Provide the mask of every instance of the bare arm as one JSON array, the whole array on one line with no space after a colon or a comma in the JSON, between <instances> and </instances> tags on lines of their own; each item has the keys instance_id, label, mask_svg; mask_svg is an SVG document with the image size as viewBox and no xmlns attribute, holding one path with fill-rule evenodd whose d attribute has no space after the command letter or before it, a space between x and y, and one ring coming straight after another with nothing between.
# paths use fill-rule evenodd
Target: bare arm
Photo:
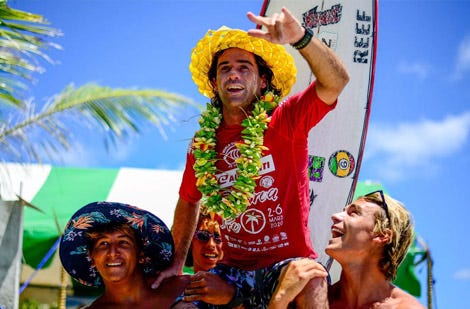
<instances>
[{"instance_id":1,"label":"bare arm","mask_svg":"<svg viewBox=\"0 0 470 309\"><path fill-rule=\"evenodd\" d=\"M183 268L185 261L197 223L199 208L197 203L191 203L179 198L176 206L172 229L172 234L175 244L175 255L173 263L170 267L160 272L157 278L152 285L152 289L156 289L164 279L180 274Z\"/></svg>"},{"instance_id":2,"label":"bare arm","mask_svg":"<svg viewBox=\"0 0 470 309\"><path fill-rule=\"evenodd\" d=\"M235 292L235 287L231 285L215 274L208 272L201 271L192 276L191 281L187 286L184 293L184 301L188 302L199 301L203 301L208 304L221 305L228 304L234 296Z\"/></svg>"},{"instance_id":3,"label":"bare arm","mask_svg":"<svg viewBox=\"0 0 470 309\"><path fill-rule=\"evenodd\" d=\"M288 308L289 303L294 302L299 305L304 304L314 304L316 308L328 308L326 278L328 274L322 265L311 259L307 258L295 260L284 266L279 278L279 282L271 298L268 309L281 309Z\"/></svg>"},{"instance_id":4,"label":"bare arm","mask_svg":"<svg viewBox=\"0 0 470 309\"><path fill-rule=\"evenodd\" d=\"M300 50L300 52L308 64L312 72L316 78L316 90L319 97L328 104L333 104L341 92L349 81L349 76L343 63L335 53L318 39L313 37L309 44ZM276 13L269 17L257 16L250 12L246 15L251 21L266 28L267 32L257 29L248 30L249 34L256 37L263 38L274 43L281 44L292 44L298 42L305 35L305 30L297 19L292 14L288 9L282 8L281 13Z\"/></svg>"}]
</instances>

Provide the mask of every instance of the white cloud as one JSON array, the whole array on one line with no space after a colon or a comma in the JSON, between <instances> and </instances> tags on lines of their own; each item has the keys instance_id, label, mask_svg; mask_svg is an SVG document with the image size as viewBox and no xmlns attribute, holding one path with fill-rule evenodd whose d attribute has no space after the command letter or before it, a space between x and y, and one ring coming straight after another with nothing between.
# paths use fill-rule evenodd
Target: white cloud
<instances>
[{"instance_id":1,"label":"white cloud","mask_svg":"<svg viewBox=\"0 0 470 309\"><path fill-rule=\"evenodd\" d=\"M434 159L439 158L446 157L460 150L467 141L470 133L470 111L461 115L455 116L449 116L439 121L427 120L411 123L402 123L395 126L380 126L371 124L368 131L367 144L365 150L365 158L371 164L380 164L381 173L384 172L386 177L391 180L403 177L406 172L415 168L430 168L436 164L430 164Z\"/></svg>"},{"instance_id":2,"label":"white cloud","mask_svg":"<svg viewBox=\"0 0 470 309\"><path fill-rule=\"evenodd\" d=\"M470 35L467 35L462 41L459 46L459 48L457 54L455 69L454 73L453 75L454 79L461 79L466 73L470 71Z\"/></svg>"},{"instance_id":3,"label":"white cloud","mask_svg":"<svg viewBox=\"0 0 470 309\"><path fill-rule=\"evenodd\" d=\"M410 75L414 75L418 78L422 80L426 79L429 75L430 69L431 71L431 66L421 63L407 63L403 62L399 64L398 69L399 72L405 74Z\"/></svg>"},{"instance_id":4,"label":"white cloud","mask_svg":"<svg viewBox=\"0 0 470 309\"><path fill-rule=\"evenodd\" d=\"M470 280L470 268L466 268L468 269L461 269L454 273L453 277L455 278L453 279L464 280Z\"/></svg>"}]
</instances>

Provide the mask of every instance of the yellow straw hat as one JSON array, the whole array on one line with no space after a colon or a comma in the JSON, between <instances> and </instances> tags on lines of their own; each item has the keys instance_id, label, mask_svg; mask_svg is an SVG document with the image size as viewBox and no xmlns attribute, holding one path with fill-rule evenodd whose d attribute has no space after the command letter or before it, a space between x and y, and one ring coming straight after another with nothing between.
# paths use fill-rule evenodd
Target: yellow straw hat
<instances>
[{"instance_id":1,"label":"yellow straw hat","mask_svg":"<svg viewBox=\"0 0 470 309\"><path fill-rule=\"evenodd\" d=\"M193 79L199 90L203 95L210 98L214 95L212 86L208 78L208 74L214 54L221 50L232 48L238 48L246 50L255 54L263 58L274 73L273 83L275 87L281 90L281 97L285 97L290 91L296 80L296 69L294 59L286 50L282 45L272 43L266 40L250 36L245 31L237 29L232 29L224 26L216 30L209 30L203 38L197 43L196 47L192 50L191 61L189 68Z\"/></svg>"}]
</instances>

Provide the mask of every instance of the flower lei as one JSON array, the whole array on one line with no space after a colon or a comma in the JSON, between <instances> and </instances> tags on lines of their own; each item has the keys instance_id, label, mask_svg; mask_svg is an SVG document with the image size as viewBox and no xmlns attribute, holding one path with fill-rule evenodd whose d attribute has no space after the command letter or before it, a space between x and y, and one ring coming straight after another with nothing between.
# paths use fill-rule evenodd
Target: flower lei
<instances>
[{"instance_id":1,"label":"flower lei","mask_svg":"<svg viewBox=\"0 0 470 309\"><path fill-rule=\"evenodd\" d=\"M271 92L266 92L254 106L253 113L243 120L242 141L235 144L241 155L236 159L237 167L237 178L228 195L222 196L216 175L217 169L216 132L222 120L221 109L207 103L207 109L201 115L199 120L200 128L195 134L193 143L195 162L193 166L197 180L195 184L202 194L201 205L209 212L217 213L224 218L234 218L240 213L245 211L254 192L261 164L262 151L269 149L263 145L265 132L271 119L268 113L277 106L280 98Z\"/></svg>"}]
</instances>

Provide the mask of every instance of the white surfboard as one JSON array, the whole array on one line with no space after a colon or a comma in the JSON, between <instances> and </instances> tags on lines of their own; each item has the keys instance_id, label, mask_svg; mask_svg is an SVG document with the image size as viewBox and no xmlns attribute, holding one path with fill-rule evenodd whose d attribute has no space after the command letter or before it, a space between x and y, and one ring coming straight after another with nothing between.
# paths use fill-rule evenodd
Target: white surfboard
<instances>
[{"instance_id":1,"label":"white surfboard","mask_svg":"<svg viewBox=\"0 0 470 309\"><path fill-rule=\"evenodd\" d=\"M326 265L330 265L330 260L324 251L330 237L331 214L339 211L352 200L359 172L365 141L372 97L377 36L377 0L297 0L293 1L265 0L261 14L267 16L280 11L283 5L287 8L307 27L313 30L314 35L335 51L345 64L350 75L350 81L340 96L336 109L331 112L309 133L309 166L311 211L309 221L314 248L319 255L319 261ZM297 81L290 94L295 93L303 89L314 80L309 68L299 52L288 46L288 50L294 56L298 71Z\"/></svg>"}]
</instances>

